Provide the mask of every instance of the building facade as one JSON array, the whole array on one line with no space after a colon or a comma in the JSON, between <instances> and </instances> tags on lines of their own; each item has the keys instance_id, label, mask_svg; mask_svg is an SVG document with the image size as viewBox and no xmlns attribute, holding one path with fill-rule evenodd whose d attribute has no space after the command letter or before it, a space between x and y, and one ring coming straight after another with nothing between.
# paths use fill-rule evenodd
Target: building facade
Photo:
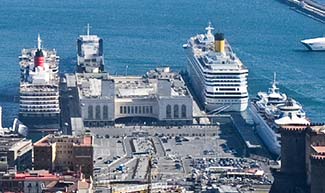
<instances>
[{"instance_id":1,"label":"building facade","mask_svg":"<svg viewBox=\"0 0 325 193\"><path fill-rule=\"evenodd\" d=\"M66 170L75 171L81 171L87 177L91 176L93 172L93 141L92 136L84 135L86 136L51 135L51 134L46 136L34 144L34 168L38 170L41 169L50 169L50 171L68 171Z\"/></svg>"},{"instance_id":2,"label":"building facade","mask_svg":"<svg viewBox=\"0 0 325 193\"><path fill-rule=\"evenodd\" d=\"M143 76L110 76L106 74L76 74L74 78L68 78L76 81L76 84L68 84L78 88L78 93L81 115L85 126L93 126L93 127L109 125L113 124L120 119L152 121L164 124L191 124L193 119L193 99L186 86L181 76L177 73L171 72L169 68L158 68L148 72Z\"/></svg>"}]
</instances>

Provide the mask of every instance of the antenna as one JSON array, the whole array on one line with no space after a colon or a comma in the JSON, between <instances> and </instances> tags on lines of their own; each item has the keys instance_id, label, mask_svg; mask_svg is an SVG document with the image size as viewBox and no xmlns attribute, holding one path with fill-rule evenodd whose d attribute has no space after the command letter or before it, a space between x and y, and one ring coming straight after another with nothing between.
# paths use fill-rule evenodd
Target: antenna
<instances>
[{"instance_id":1,"label":"antenna","mask_svg":"<svg viewBox=\"0 0 325 193\"><path fill-rule=\"evenodd\" d=\"M126 65L125 70L125 76L129 75L128 74L128 67L130 66Z\"/></svg>"},{"instance_id":2,"label":"antenna","mask_svg":"<svg viewBox=\"0 0 325 193\"><path fill-rule=\"evenodd\" d=\"M273 79L272 88L273 90L277 89L276 82L277 84L276 79L276 72L274 72Z\"/></svg>"},{"instance_id":3,"label":"antenna","mask_svg":"<svg viewBox=\"0 0 325 193\"><path fill-rule=\"evenodd\" d=\"M88 22L87 27L87 34L89 37L90 33L90 29L91 27Z\"/></svg>"},{"instance_id":4,"label":"antenna","mask_svg":"<svg viewBox=\"0 0 325 193\"><path fill-rule=\"evenodd\" d=\"M215 29L213 28L211 23L209 20L208 27L204 28L207 30L207 34L211 34L213 32L211 31Z\"/></svg>"},{"instance_id":5,"label":"antenna","mask_svg":"<svg viewBox=\"0 0 325 193\"><path fill-rule=\"evenodd\" d=\"M37 49L40 50L41 48L41 43L42 41L40 37L40 35L38 32L37 45Z\"/></svg>"}]
</instances>

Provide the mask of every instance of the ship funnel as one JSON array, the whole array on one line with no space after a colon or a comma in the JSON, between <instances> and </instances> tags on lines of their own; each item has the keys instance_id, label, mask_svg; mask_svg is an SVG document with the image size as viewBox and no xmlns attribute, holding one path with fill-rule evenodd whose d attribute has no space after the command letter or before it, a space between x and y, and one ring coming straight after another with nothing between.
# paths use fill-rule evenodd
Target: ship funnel
<instances>
[{"instance_id":1,"label":"ship funnel","mask_svg":"<svg viewBox=\"0 0 325 193\"><path fill-rule=\"evenodd\" d=\"M41 48L41 41L42 41L39 34L38 33L37 44L37 49L35 53L34 60L34 66L37 67L39 66L44 68L44 57L43 52Z\"/></svg>"},{"instance_id":2,"label":"ship funnel","mask_svg":"<svg viewBox=\"0 0 325 193\"><path fill-rule=\"evenodd\" d=\"M215 46L215 51L220 53L224 53L225 51L225 41L224 34L222 33L216 33L214 37L215 37L214 48Z\"/></svg>"}]
</instances>

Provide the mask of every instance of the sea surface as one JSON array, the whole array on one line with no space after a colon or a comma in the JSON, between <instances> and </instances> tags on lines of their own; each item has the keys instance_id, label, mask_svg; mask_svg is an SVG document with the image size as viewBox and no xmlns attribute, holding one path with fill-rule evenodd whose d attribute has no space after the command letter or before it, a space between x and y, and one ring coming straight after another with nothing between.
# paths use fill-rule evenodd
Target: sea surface
<instances>
[{"instance_id":1,"label":"sea surface","mask_svg":"<svg viewBox=\"0 0 325 193\"><path fill-rule=\"evenodd\" d=\"M185 70L186 60L182 46L188 38L198 33L202 33L208 22L212 22L217 31L223 32L237 54L249 69L249 86L250 96L254 97L258 91L264 91L268 89L274 72L276 72L281 90L302 103L309 117L315 122L325 122L325 52L309 52L298 42L302 39L322 36L325 32L325 25L298 13L276 0L162 0L63 0L42 1L30 0L1 0L0 14L0 104L3 108L4 125L9 127L18 113L18 106L19 69L18 58L22 48L36 47L37 33L41 34L45 48L55 48L61 58L60 67L61 72L73 72L76 61L76 40L79 34L84 34L87 23L92 26L91 33L97 34L104 39L105 64L106 70L112 74L124 74L127 65L129 74L143 74L148 70L159 66L170 65L175 71Z\"/></svg>"}]
</instances>

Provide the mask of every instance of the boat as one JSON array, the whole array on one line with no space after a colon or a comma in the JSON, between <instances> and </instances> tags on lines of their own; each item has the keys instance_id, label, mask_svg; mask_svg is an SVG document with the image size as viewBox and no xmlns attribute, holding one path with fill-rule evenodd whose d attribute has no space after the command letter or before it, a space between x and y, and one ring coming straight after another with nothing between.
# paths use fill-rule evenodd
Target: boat
<instances>
[{"instance_id":1,"label":"boat","mask_svg":"<svg viewBox=\"0 0 325 193\"><path fill-rule=\"evenodd\" d=\"M281 137L279 129L281 126L292 125L309 125L310 123L300 103L293 99L288 97L285 93L281 93L279 89L276 84L276 74L274 74L274 78L271 89L269 88L268 92L258 92L256 99L252 100L249 110L255 123L256 132L257 134L263 142L270 153L276 156L280 156L281 152Z\"/></svg>"},{"instance_id":2,"label":"boat","mask_svg":"<svg viewBox=\"0 0 325 193\"><path fill-rule=\"evenodd\" d=\"M187 43L182 46L185 50L188 62L186 75L190 86L202 107L209 113L227 112L234 111L245 111L248 105L248 97L247 82L248 70L234 53L229 43L224 37L224 33L218 33L212 34L212 30L214 30L210 22L204 34L200 34L190 38Z\"/></svg>"},{"instance_id":3,"label":"boat","mask_svg":"<svg viewBox=\"0 0 325 193\"><path fill-rule=\"evenodd\" d=\"M309 39L301 40L301 43L306 46L309 50L316 51L325 51L325 37L317 37L319 38L315 38Z\"/></svg>"},{"instance_id":4,"label":"boat","mask_svg":"<svg viewBox=\"0 0 325 193\"><path fill-rule=\"evenodd\" d=\"M26 49L22 49L19 63L21 72L19 96L19 114L18 118L20 122L28 128L28 133L40 131L44 132L51 131L57 131L60 127L60 115L59 92L59 77L58 73L59 65L59 56L57 56L55 49L51 50L47 50L42 48L40 35L38 35L37 42L37 48Z\"/></svg>"},{"instance_id":5,"label":"boat","mask_svg":"<svg viewBox=\"0 0 325 193\"><path fill-rule=\"evenodd\" d=\"M87 35L80 35L77 41L77 67L76 71L79 73L96 73L103 72L104 70L104 63L103 44L103 40L96 35L90 35L90 27L88 23L87 28Z\"/></svg>"}]
</instances>

